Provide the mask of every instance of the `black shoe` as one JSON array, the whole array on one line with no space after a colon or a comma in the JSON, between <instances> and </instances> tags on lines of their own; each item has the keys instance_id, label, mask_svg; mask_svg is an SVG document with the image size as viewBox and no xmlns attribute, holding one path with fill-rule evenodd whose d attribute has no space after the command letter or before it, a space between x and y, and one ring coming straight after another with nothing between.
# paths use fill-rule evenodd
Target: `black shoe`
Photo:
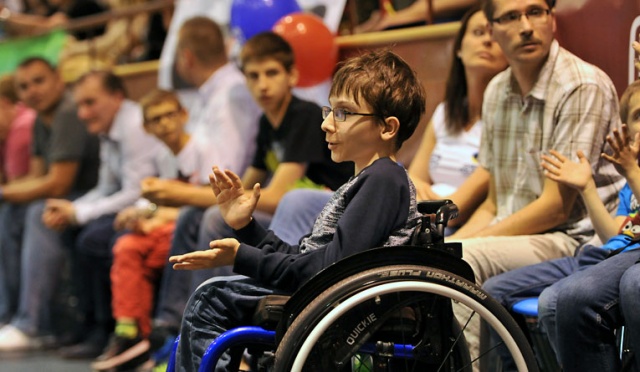
<instances>
[{"instance_id":1,"label":"black shoe","mask_svg":"<svg viewBox=\"0 0 640 372\"><path fill-rule=\"evenodd\" d=\"M138 338L130 339L113 335L103 353L91 364L91 369L100 371L116 369L119 371L125 371L132 370L141 365L149 359L149 341Z\"/></svg>"},{"instance_id":2,"label":"black shoe","mask_svg":"<svg viewBox=\"0 0 640 372\"><path fill-rule=\"evenodd\" d=\"M162 326L153 327L149 336L150 345L150 349L153 354L161 349L162 349L169 340L175 340L178 334L178 330L174 327Z\"/></svg>"},{"instance_id":3,"label":"black shoe","mask_svg":"<svg viewBox=\"0 0 640 372\"><path fill-rule=\"evenodd\" d=\"M93 359L100 355L106 346L107 344L107 338L102 331L94 330L89 335L84 341L71 346L60 348L58 351L59 355L67 359Z\"/></svg>"}]
</instances>

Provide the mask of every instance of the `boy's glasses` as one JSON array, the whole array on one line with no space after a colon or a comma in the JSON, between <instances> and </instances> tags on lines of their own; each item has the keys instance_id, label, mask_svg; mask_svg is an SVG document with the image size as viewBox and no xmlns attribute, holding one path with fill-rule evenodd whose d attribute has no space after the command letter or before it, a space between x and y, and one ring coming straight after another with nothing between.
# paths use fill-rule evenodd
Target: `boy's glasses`
<instances>
[{"instance_id":1,"label":"boy's glasses","mask_svg":"<svg viewBox=\"0 0 640 372\"><path fill-rule=\"evenodd\" d=\"M336 122L342 122L346 121L348 115L374 116L378 116L377 114L371 113L361 113L351 112L343 108L337 108L333 109L333 108L326 106L322 106L322 118L325 119L333 112L333 117Z\"/></svg>"},{"instance_id":2,"label":"boy's glasses","mask_svg":"<svg viewBox=\"0 0 640 372\"><path fill-rule=\"evenodd\" d=\"M179 115L181 111L179 110L175 110L177 111L170 111L154 117L150 117L146 119L145 124L145 125L153 127L159 125L163 120L164 119L168 119L170 120L175 118Z\"/></svg>"},{"instance_id":3,"label":"boy's glasses","mask_svg":"<svg viewBox=\"0 0 640 372\"><path fill-rule=\"evenodd\" d=\"M533 24L540 25L546 23L548 16L550 13L550 9L535 7L530 9L525 12L517 12L515 11L507 13L499 17L492 19L491 22L497 23L503 26L515 26L520 20L523 15Z\"/></svg>"}]
</instances>

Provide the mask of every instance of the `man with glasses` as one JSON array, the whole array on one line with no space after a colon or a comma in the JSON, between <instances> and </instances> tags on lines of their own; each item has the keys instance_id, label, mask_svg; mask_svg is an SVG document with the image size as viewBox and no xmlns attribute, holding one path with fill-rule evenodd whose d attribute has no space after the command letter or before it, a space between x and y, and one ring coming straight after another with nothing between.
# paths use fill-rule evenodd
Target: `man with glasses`
<instances>
[{"instance_id":1,"label":"man with glasses","mask_svg":"<svg viewBox=\"0 0 640 372\"><path fill-rule=\"evenodd\" d=\"M581 150L590 161L599 195L610 212L615 208L617 194L624 182L611 165L599 159L605 149L605 135L619 124L617 94L609 77L595 66L586 63L559 46L554 37L556 19L553 0L486 0L483 9L490 23L492 36L503 50L510 67L492 80L485 91L483 110L483 128L477 172L490 172L490 188L488 196L466 223L449 239L463 241L464 259L473 267L478 285L491 277L520 267L574 254L575 249L595 236L582 199L577 198L577 192L564 185L546 178L540 164L542 155L553 149L570 159ZM477 353L479 326L474 319L465 333L473 355ZM470 315L456 307L455 312L462 325Z\"/></svg>"}]
</instances>

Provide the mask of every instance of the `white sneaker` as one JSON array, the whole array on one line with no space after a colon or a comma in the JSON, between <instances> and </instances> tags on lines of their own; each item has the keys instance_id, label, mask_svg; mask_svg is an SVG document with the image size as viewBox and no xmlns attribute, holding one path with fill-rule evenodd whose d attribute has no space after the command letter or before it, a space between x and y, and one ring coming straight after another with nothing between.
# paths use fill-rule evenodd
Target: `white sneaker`
<instances>
[{"instance_id":1,"label":"white sneaker","mask_svg":"<svg viewBox=\"0 0 640 372\"><path fill-rule=\"evenodd\" d=\"M9 324L4 326L0 330L0 351L7 351L28 350L40 348L41 344L40 340L34 337L29 336L19 329Z\"/></svg>"}]
</instances>

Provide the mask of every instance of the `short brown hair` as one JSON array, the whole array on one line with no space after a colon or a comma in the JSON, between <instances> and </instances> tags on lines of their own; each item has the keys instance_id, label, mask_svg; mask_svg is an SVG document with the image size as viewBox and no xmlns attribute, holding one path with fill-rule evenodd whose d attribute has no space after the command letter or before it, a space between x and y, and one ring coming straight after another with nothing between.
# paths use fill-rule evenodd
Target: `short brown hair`
<instances>
[{"instance_id":1,"label":"short brown hair","mask_svg":"<svg viewBox=\"0 0 640 372\"><path fill-rule=\"evenodd\" d=\"M382 118L393 116L397 117L400 123L395 147L399 149L404 141L412 135L425 111L426 103L426 95L423 87L414 70L399 55L387 50L369 52L349 59L343 62L334 77L329 96L337 96L344 94L352 97L358 105L361 98L372 108L374 113Z\"/></svg>"},{"instance_id":2,"label":"short brown hair","mask_svg":"<svg viewBox=\"0 0 640 372\"><path fill-rule=\"evenodd\" d=\"M493 0L483 0L483 3L482 8L489 22L489 23L493 23L495 8L495 4L494 6ZM556 0L545 0L547 5L549 9L553 9L555 6Z\"/></svg>"},{"instance_id":3,"label":"short brown hair","mask_svg":"<svg viewBox=\"0 0 640 372\"><path fill-rule=\"evenodd\" d=\"M143 96L140 100L140 105L143 111L143 115L146 123L147 119L147 115L146 115L148 107L152 107L166 102L170 102L175 104L177 109L181 110L182 106L180 102L178 97L175 92L161 89L156 89Z\"/></svg>"},{"instance_id":4,"label":"short brown hair","mask_svg":"<svg viewBox=\"0 0 640 372\"><path fill-rule=\"evenodd\" d=\"M227 58L226 53L223 34L221 29L218 24L208 17L199 16L189 19L182 24L179 32L178 45L178 49L188 48L201 63L209 65L226 62Z\"/></svg>"},{"instance_id":5,"label":"short brown hair","mask_svg":"<svg viewBox=\"0 0 640 372\"><path fill-rule=\"evenodd\" d=\"M6 99L15 104L19 101L15 87L15 83L13 75L5 75L0 78L0 96Z\"/></svg>"},{"instance_id":6,"label":"short brown hair","mask_svg":"<svg viewBox=\"0 0 640 372\"><path fill-rule=\"evenodd\" d=\"M630 110L629 104L632 97L636 94L640 92L640 80L636 80L627 87L623 93L620 99L620 116L622 123L628 123L629 115L631 114L629 110Z\"/></svg>"},{"instance_id":7,"label":"short brown hair","mask_svg":"<svg viewBox=\"0 0 640 372\"><path fill-rule=\"evenodd\" d=\"M74 84L78 85L85 81L88 77L97 77L100 81L103 87L108 93L113 94L121 93L123 97L127 97L127 92L123 81L120 77L109 71L99 70L94 70L86 73L79 77Z\"/></svg>"},{"instance_id":8,"label":"short brown hair","mask_svg":"<svg viewBox=\"0 0 640 372\"><path fill-rule=\"evenodd\" d=\"M262 32L249 39L244 45L240 54L240 58L241 70L249 61L257 61L271 58L277 61L289 72L294 64L294 53L289 43L279 35L273 32Z\"/></svg>"}]
</instances>

